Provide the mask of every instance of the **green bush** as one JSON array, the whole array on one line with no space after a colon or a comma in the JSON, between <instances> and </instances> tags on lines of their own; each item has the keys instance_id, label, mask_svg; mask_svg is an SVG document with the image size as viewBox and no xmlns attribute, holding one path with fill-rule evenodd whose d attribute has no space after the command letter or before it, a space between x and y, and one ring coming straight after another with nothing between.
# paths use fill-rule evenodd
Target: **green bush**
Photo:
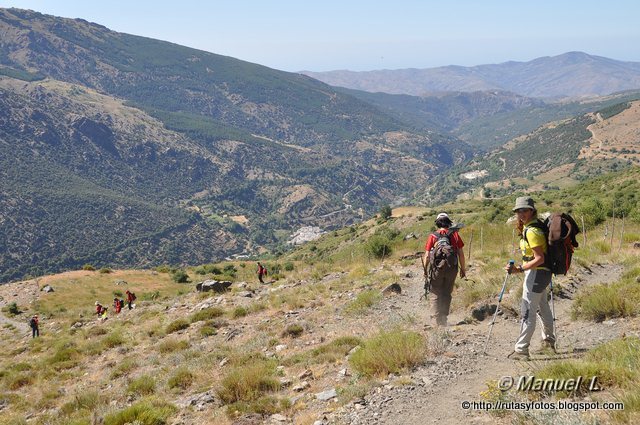
<instances>
[{"instance_id":1,"label":"green bush","mask_svg":"<svg viewBox=\"0 0 640 425\"><path fill-rule=\"evenodd\" d=\"M253 362L234 368L222 379L221 386L217 392L221 400L226 403L233 403L241 401L253 401L258 399L263 395L268 392L276 391L280 389L280 383L275 374L276 362L254 360Z\"/></svg>"},{"instance_id":2,"label":"green bush","mask_svg":"<svg viewBox=\"0 0 640 425\"><path fill-rule=\"evenodd\" d=\"M240 306L236 306L238 307L235 307L231 314L232 318L238 318L247 316L249 312L247 308Z\"/></svg>"},{"instance_id":3,"label":"green bush","mask_svg":"<svg viewBox=\"0 0 640 425\"><path fill-rule=\"evenodd\" d=\"M288 326L287 326L283 332L282 331L282 336L285 337L289 337L296 338L300 336L301 336L304 331L304 329L301 325L297 324L292 324Z\"/></svg>"},{"instance_id":4,"label":"green bush","mask_svg":"<svg viewBox=\"0 0 640 425\"><path fill-rule=\"evenodd\" d=\"M125 343L125 339L121 332L117 331L114 331L102 339L102 345L106 348L113 348L121 345Z\"/></svg>"},{"instance_id":5,"label":"green bush","mask_svg":"<svg viewBox=\"0 0 640 425\"><path fill-rule=\"evenodd\" d=\"M188 341L184 340L180 340L173 338L167 338L161 342L158 346L158 351L164 354L183 350L188 349L190 345Z\"/></svg>"},{"instance_id":6,"label":"green bush","mask_svg":"<svg viewBox=\"0 0 640 425\"><path fill-rule=\"evenodd\" d=\"M94 271L97 269L91 264L84 264L82 267L83 270L88 271Z\"/></svg>"},{"instance_id":7,"label":"green bush","mask_svg":"<svg viewBox=\"0 0 640 425\"><path fill-rule=\"evenodd\" d=\"M101 268L99 271L100 274L107 274L112 273L112 270L110 268L104 267L105 268Z\"/></svg>"},{"instance_id":8,"label":"green bush","mask_svg":"<svg viewBox=\"0 0 640 425\"><path fill-rule=\"evenodd\" d=\"M106 416L104 420L104 425L124 425L128 424L145 425L165 425L167 421L177 410L173 405L157 399L151 399L138 402L118 412Z\"/></svg>"},{"instance_id":9,"label":"green bush","mask_svg":"<svg viewBox=\"0 0 640 425\"><path fill-rule=\"evenodd\" d=\"M194 376L186 367L181 367L175 371L173 375L169 378L167 382L167 386L171 389L178 388L184 390L191 386L194 380Z\"/></svg>"},{"instance_id":10,"label":"green bush","mask_svg":"<svg viewBox=\"0 0 640 425\"><path fill-rule=\"evenodd\" d=\"M209 320L223 316L225 314L225 310L219 307L211 307L200 310L194 313L190 316L190 323L196 323L196 322Z\"/></svg>"},{"instance_id":11,"label":"green bush","mask_svg":"<svg viewBox=\"0 0 640 425\"><path fill-rule=\"evenodd\" d=\"M379 212L380 218L384 220L388 220L392 215L392 210L390 206L389 205L386 205L382 206Z\"/></svg>"},{"instance_id":12,"label":"green bush","mask_svg":"<svg viewBox=\"0 0 640 425\"><path fill-rule=\"evenodd\" d=\"M168 324L165 331L168 335L169 334L188 328L191 324L185 319L178 319Z\"/></svg>"},{"instance_id":13,"label":"green bush","mask_svg":"<svg viewBox=\"0 0 640 425\"><path fill-rule=\"evenodd\" d=\"M127 393L140 397L141 396L146 396L155 393L156 388L156 384L155 379L151 376L147 375L143 375L130 381L127 387Z\"/></svg>"},{"instance_id":14,"label":"green bush","mask_svg":"<svg viewBox=\"0 0 640 425\"><path fill-rule=\"evenodd\" d=\"M185 283L189 282L189 277L187 273L183 270L181 269L172 273L172 280L177 283Z\"/></svg>"},{"instance_id":15,"label":"green bush","mask_svg":"<svg viewBox=\"0 0 640 425\"><path fill-rule=\"evenodd\" d=\"M376 304L382 297L381 291L373 290L365 290L357 295L355 299L348 304L345 308L345 312L352 314L356 314L361 313L365 311L369 308Z\"/></svg>"},{"instance_id":16,"label":"green bush","mask_svg":"<svg viewBox=\"0 0 640 425\"><path fill-rule=\"evenodd\" d=\"M15 316L21 314L22 312L17 305L16 302L13 302L2 308L2 311L6 313L10 316Z\"/></svg>"},{"instance_id":17,"label":"green bush","mask_svg":"<svg viewBox=\"0 0 640 425\"><path fill-rule=\"evenodd\" d=\"M362 348L358 350L350 357L349 361L353 369L365 376L372 376L385 377L390 373L396 373L404 369L407 369L422 363L426 354L426 342L423 336L417 333L398 330L388 332L382 332L376 336L366 341L362 344Z\"/></svg>"},{"instance_id":18,"label":"green bush","mask_svg":"<svg viewBox=\"0 0 640 425\"><path fill-rule=\"evenodd\" d=\"M294 269L294 264L291 262L285 262L284 265L284 270L287 271L293 271Z\"/></svg>"}]
</instances>

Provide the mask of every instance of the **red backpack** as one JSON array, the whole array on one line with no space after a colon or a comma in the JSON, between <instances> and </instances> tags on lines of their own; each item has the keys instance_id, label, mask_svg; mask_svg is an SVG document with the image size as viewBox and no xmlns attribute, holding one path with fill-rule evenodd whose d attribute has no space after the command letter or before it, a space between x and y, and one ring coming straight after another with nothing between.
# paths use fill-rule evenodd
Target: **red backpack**
<instances>
[{"instance_id":1,"label":"red backpack","mask_svg":"<svg viewBox=\"0 0 640 425\"><path fill-rule=\"evenodd\" d=\"M568 213L553 213L543 221L538 220L530 226L538 228L544 232L547 243L547 253L545 256L544 266L548 268L554 275L566 275L570 267L574 250L579 246L575 236L580 233L580 229L574 219ZM523 236L526 241L526 228Z\"/></svg>"}]
</instances>

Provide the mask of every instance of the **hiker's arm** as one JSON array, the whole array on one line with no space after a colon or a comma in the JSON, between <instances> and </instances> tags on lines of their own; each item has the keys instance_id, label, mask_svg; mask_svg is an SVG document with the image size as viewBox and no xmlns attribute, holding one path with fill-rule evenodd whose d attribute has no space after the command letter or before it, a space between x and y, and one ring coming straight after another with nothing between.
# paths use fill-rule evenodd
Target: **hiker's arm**
<instances>
[{"instance_id":1,"label":"hiker's arm","mask_svg":"<svg viewBox=\"0 0 640 425\"><path fill-rule=\"evenodd\" d=\"M544 264L544 254L542 246L531 247L533 252L534 258L530 261L526 262L522 264L521 268L523 272L534 268L540 266Z\"/></svg>"},{"instance_id":2,"label":"hiker's arm","mask_svg":"<svg viewBox=\"0 0 640 425\"><path fill-rule=\"evenodd\" d=\"M464 250L459 248L458 252L458 256L460 268L460 277L463 278L466 276L466 268Z\"/></svg>"}]
</instances>

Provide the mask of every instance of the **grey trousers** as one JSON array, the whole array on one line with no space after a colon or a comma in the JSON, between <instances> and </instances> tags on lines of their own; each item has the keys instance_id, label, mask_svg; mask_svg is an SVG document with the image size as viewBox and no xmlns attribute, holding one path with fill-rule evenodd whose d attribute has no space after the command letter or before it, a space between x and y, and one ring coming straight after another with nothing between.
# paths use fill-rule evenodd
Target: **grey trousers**
<instances>
[{"instance_id":1,"label":"grey trousers","mask_svg":"<svg viewBox=\"0 0 640 425\"><path fill-rule=\"evenodd\" d=\"M457 275L457 267L454 267L445 271L441 271L431 279L431 291L430 295L431 313L431 318L435 320L436 325L441 326L447 326L447 317L449 314L455 280Z\"/></svg>"},{"instance_id":2,"label":"grey trousers","mask_svg":"<svg viewBox=\"0 0 640 425\"><path fill-rule=\"evenodd\" d=\"M553 317L548 300L548 288L552 277L551 272L544 270L526 270L524 279L521 310L521 323L520 334L515 345L515 351L519 353L528 353L531 339L535 331L536 321L536 316L540 317L543 325L541 331L542 339L551 342L555 342L555 336L553 332Z\"/></svg>"}]
</instances>

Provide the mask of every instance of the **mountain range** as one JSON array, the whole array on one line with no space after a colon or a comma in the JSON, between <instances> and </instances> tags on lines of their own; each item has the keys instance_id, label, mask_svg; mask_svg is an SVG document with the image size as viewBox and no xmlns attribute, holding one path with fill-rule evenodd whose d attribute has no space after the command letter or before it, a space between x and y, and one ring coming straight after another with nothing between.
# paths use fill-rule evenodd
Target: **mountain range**
<instances>
[{"instance_id":1,"label":"mountain range","mask_svg":"<svg viewBox=\"0 0 640 425\"><path fill-rule=\"evenodd\" d=\"M91 265L99 267L149 267L161 264L179 265L208 263L233 254L258 254L286 250L285 242L298 228L311 225L331 230L357 221L378 211L383 206L418 199L427 203L455 196L470 186L459 185L458 174L469 171L475 155L530 132L548 121L563 120L638 99L640 92L629 92L587 102L554 103L503 89L465 92L462 84L455 91L428 97L362 91L332 86L305 75L286 72L158 40L114 32L101 25L78 19L61 18L19 9L0 9L0 258L0 281ZM450 191L432 191L435 185L450 178L457 182Z\"/></svg>"},{"instance_id":2,"label":"mountain range","mask_svg":"<svg viewBox=\"0 0 640 425\"><path fill-rule=\"evenodd\" d=\"M161 41L114 32L85 20L60 18L18 9L0 9L0 158L2 174L0 209L0 279L79 266L86 262L117 265L181 264L213 260L235 252L260 252L262 246L276 244L301 225L341 226L375 212L382 204L410 195L441 170L470 158L474 150L456 138L412 127L374 106L313 79Z\"/></svg>"},{"instance_id":3,"label":"mountain range","mask_svg":"<svg viewBox=\"0 0 640 425\"><path fill-rule=\"evenodd\" d=\"M493 90L507 91L523 96L549 99L586 97L607 95L616 92L640 88L640 62L625 62L580 52L569 52L557 56L537 58L527 62L519 62L511 61L499 64L480 65L471 67L451 66L423 69L382 70L358 72L343 70L320 72L303 71L302 73L331 85L371 92L382 92L392 94L403 94L422 96L437 94L443 92L469 92Z\"/></svg>"}]
</instances>

